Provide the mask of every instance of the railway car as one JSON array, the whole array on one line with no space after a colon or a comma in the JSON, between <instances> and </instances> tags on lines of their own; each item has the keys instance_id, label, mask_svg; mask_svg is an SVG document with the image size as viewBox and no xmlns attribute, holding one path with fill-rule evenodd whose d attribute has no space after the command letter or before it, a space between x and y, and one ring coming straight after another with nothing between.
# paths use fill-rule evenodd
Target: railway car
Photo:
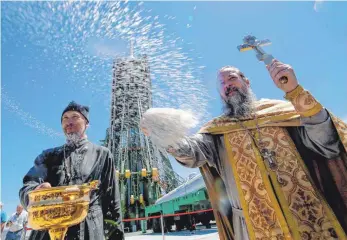
<instances>
[{"instance_id":1,"label":"railway car","mask_svg":"<svg viewBox=\"0 0 347 240\"><path fill-rule=\"evenodd\" d=\"M183 184L157 200L154 205L147 206L145 209L145 216L147 217L161 215L173 214L197 211L211 209L211 206L203 178L200 174L195 176ZM210 221L214 221L214 216L212 211L208 211L199 213L186 215L164 217L164 231L171 231L174 224L177 232L185 228L192 231L195 227L195 224L202 223L207 229L211 227ZM160 218L155 218L148 221L147 225L149 229L152 228L154 232L161 232L161 225Z\"/></svg>"}]
</instances>

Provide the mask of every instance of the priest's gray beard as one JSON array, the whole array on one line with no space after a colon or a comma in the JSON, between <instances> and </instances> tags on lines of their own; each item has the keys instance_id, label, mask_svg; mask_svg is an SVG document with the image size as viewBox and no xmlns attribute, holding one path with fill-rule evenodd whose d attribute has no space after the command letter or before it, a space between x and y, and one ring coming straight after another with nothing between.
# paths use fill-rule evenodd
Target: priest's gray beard
<instances>
[{"instance_id":1,"label":"priest's gray beard","mask_svg":"<svg viewBox=\"0 0 347 240\"><path fill-rule=\"evenodd\" d=\"M72 145L77 143L83 139L84 134L82 133L83 134L79 133L66 133L66 141L67 145Z\"/></svg>"},{"instance_id":2,"label":"priest's gray beard","mask_svg":"<svg viewBox=\"0 0 347 240\"><path fill-rule=\"evenodd\" d=\"M229 96L228 96L226 100L224 100L224 112L227 116L231 117L240 118L251 116L254 110L255 103L256 99L256 97L252 90L248 87L244 87L240 88L233 88L233 94Z\"/></svg>"}]
</instances>

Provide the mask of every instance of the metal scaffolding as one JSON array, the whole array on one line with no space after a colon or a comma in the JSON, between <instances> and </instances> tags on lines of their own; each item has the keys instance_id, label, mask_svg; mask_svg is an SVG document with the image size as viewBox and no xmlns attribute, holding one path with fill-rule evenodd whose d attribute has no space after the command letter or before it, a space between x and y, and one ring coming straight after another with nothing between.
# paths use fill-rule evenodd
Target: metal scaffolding
<instances>
[{"instance_id":1,"label":"metal scaffolding","mask_svg":"<svg viewBox=\"0 0 347 240\"><path fill-rule=\"evenodd\" d=\"M170 191L180 185L184 181L179 175L174 172L170 162L166 153L160 152L140 130L140 120L144 112L152 106L151 84L149 64L146 56L135 58L132 55L128 58L119 58L114 63L113 72L110 125L107 131L106 138L104 143L112 152L117 170L119 181L122 207L124 218L132 218L144 216L144 207L153 204L161 195ZM127 227L133 231L139 228L140 223L133 221Z\"/></svg>"}]
</instances>

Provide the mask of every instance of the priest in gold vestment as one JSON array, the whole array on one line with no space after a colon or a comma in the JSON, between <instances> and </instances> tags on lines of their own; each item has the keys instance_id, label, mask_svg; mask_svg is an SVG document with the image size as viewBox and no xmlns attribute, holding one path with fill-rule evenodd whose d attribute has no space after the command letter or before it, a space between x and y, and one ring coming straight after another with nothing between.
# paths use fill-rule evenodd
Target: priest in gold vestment
<instances>
[{"instance_id":1,"label":"priest in gold vestment","mask_svg":"<svg viewBox=\"0 0 347 240\"><path fill-rule=\"evenodd\" d=\"M220 240L259 239L265 240L282 239L347 239L347 125L324 108L309 92L299 85L292 67L273 59L272 64L267 68L273 81L278 88L284 91L286 101L265 99L256 101L252 92L249 79L238 69L228 65L219 70L218 75L220 94L225 103L225 113L204 125L196 135L184 138L176 147L168 147L167 151L174 156L179 163L191 168L199 167L205 181L216 219ZM280 80L284 75L289 80L285 84Z\"/></svg>"}]
</instances>

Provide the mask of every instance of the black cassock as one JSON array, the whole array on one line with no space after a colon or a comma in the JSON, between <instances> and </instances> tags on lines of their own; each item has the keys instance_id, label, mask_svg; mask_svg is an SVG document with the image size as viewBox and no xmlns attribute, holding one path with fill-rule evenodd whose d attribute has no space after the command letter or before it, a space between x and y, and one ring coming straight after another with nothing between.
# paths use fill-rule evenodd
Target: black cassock
<instances>
[{"instance_id":1,"label":"black cassock","mask_svg":"<svg viewBox=\"0 0 347 240\"><path fill-rule=\"evenodd\" d=\"M116 223L113 229L108 229L108 231L113 231L113 235L108 238L114 240L123 240L124 238L118 183L116 177L114 161L110 152L107 148L93 144L85 138L76 144L71 144L51 149L45 151L36 158L34 166L29 171L23 179L24 186L20 189L19 195L22 205L26 208L28 204L28 193L40 184L44 182L49 182L52 187L87 183L95 180L99 180L99 188L91 193L91 198L88 215L82 223L69 228L65 239L71 240L75 239L94 240L101 240L105 239L104 224L103 226L104 219L110 219ZM29 240L49 240L49 235L47 231L32 231Z\"/></svg>"}]
</instances>

